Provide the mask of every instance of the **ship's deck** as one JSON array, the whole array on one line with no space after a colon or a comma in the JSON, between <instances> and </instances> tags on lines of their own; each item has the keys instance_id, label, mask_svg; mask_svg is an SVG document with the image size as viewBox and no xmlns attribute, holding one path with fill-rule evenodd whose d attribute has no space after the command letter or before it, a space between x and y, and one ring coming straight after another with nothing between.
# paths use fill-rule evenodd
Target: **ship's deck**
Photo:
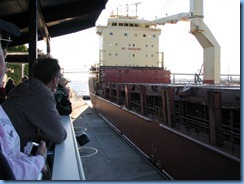
<instances>
[{"instance_id":1,"label":"ship's deck","mask_svg":"<svg viewBox=\"0 0 244 184\"><path fill-rule=\"evenodd\" d=\"M79 126L83 130L88 134L90 138L90 142L84 145L81 149L80 154L86 180L105 181L111 180L122 181L148 181L165 180L165 177L158 172L153 166L136 151L132 147L129 143L122 138L117 132L110 127L108 123L97 114L88 104L83 101L76 109L74 109L76 115L72 115L75 131Z\"/></svg>"}]
</instances>

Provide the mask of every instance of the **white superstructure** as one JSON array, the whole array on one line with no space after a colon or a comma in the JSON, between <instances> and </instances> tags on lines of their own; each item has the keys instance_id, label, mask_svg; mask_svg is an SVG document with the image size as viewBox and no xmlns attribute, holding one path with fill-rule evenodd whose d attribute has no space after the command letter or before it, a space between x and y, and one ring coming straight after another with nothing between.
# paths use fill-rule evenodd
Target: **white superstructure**
<instances>
[{"instance_id":1,"label":"white superstructure","mask_svg":"<svg viewBox=\"0 0 244 184\"><path fill-rule=\"evenodd\" d=\"M176 14L166 17L156 19L152 21L143 20L136 17L124 16L119 16L117 15L108 19L108 26L97 26L97 32L100 36L99 57L99 66L123 66L146 67L144 66L153 67L160 67L164 68L163 53L159 53L159 38L161 31L157 27L157 25L163 25L167 23L171 23L175 24L179 21L190 21L190 31L196 38L202 47L203 49L203 83L216 84L220 84L220 46L215 38L207 26L203 21L203 0L190 0L190 12Z\"/></svg>"},{"instance_id":2,"label":"white superstructure","mask_svg":"<svg viewBox=\"0 0 244 184\"><path fill-rule=\"evenodd\" d=\"M140 19L136 19L135 17L121 16L111 16L108 20L108 26L97 26L97 33L100 37L99 43L99 54L100 66L137 66L142 67L146 66L151 67L162 67L162 53L159 53L159 37L162 30L158 29L156 24L152 24L152 22Z\"/></svg>"}]
</instances>

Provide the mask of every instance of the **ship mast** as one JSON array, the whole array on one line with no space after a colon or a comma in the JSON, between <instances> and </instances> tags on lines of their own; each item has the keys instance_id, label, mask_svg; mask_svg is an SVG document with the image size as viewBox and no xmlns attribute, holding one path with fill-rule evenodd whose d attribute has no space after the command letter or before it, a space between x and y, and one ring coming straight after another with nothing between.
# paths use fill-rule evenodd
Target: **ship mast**
<instances>
[{"instance_id":1,"label":"ship mast","mask_svg":"<svg viewBox=\"0 0 244 184\"><path fill-rule=\"evenodd\" d=\"M190 20L190 33L194 35L202 47L204 51L203 62L204 67L203 74L203 83L213 84L219 84L220 82L220 46L208 27L207 26L203 21L203 0L190 0L190 12L177 14L166 17L153 20L152 23L163 25L167 23L175 23L179 21L183 21Z\"/></svg>"},{"instance_id":2,"label":"ship mast","mask_svg":"<svg viewBox=\"0 0 244 184\"><path fill-rule=\"evenodd\" d=\"M136 10L136 19L138 16L137 17L138 8L138 4L141 4L141 2L138 2L133 4L136 6L135 12Z\"/></svg>"},{"instance_id":3,"label":"ship mast","mask_svg":"<svg viewBox=\"0 0 244 184\"><path fill-rule=\"evenodd\" d=\"M134 18L138 18L138 14L137 16L138 10L138 5L142 3L143 2L135 2L137 3L128 4L124 5L126 6L125 9L126 13L126 17L132 17L128 14L131 13L129 11L130 5L135 5L135 14L136 14ZM117 15L122 15L122 7L120 10L120 14L119 13L119 9L117 6L117 12L116 10L117 14Z\"/></svg>"}]
</instances>

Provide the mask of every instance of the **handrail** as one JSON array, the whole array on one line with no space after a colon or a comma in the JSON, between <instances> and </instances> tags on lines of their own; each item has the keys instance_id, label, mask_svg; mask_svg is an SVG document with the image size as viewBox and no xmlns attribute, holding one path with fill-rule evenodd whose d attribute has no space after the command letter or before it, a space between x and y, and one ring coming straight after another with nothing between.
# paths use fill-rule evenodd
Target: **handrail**
<instances>
[{"instance_id":1,"label":"handrail","mask_svg":"<svg viewBox=\"0 0 244 184\"><path fill-rule=\"evenodd\" d=\"M67 132L67 137L65 141L59 144L56 144L54 150L54 159L52 173L52 180L85 180L85 177L82 164L78 150L78 148L73 127L72 122L70 116L62 116L62 123Z\"/></svg>"},{"instance_id":2,"label":"handrail","mask_svg":"<svg viewBox=\"0 0 244 184\"><path fill-rule=\"evenodd\" d=\"M194 83L195 76L196 74L192 73L171 73L171 83ZM220 74L220 77L221 83L226 83L226 82L231 84L232 83L240 83L240 75L238 74ZM197 74L198 76L202 81L203 74Z\"/></svg>"}]
</instances>

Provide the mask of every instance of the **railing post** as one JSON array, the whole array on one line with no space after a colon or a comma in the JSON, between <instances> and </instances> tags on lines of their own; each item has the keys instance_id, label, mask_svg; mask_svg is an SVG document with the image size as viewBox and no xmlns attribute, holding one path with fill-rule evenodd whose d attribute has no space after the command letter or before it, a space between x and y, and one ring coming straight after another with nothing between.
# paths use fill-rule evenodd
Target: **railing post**
<instances>
[{"instance_id":1,"label":"railing post","mask_svg":"<svg viewBox=\"0 0 244 184\"><path fill-rule=\"evenodd\" d=\"M140 85L140 100L141 106L140 104L141 108L141 111L142 115L145 115L145 108L147 104L145 103L147 103L146 98L146 86L144 85Z\"/></svg>"},{"instance_id":2,"label":"railing post","mask_svg":"<svg viewBox=\"0 0 244 184\"><path fill-rule=\"evenodd\" d=\"M125 87L125 92L126 102L126 106L129 110L130 108L131 94L131 89L130 85L126 84Z\"/></svg>"},{"instance_id":3,"label":"railing post","mask_svg":"<svg viewBox=\"0 0 244 184\"><path fill-rule=\"evenodd\" d=\"M217 92L217 91L210 90L209 92L208 90L208 102L209 112L210 136L210 143L217 145L218 143L218 138L221 134L221 132L217 130L221 128L222 121L221 114L221 92Z\"/></svg>"},{"instance_id":4,"label":"railing post","mask_svg":"<svg viewBox=\"0 0 244 184\"><path fill-rule=\"evenodd\" d=\"M117 100L116 98L117 104L120 104L121 94L120 92L121 90L120 84L117 84L116 82L116 96Z\"/></svg>"}]
</instances>

